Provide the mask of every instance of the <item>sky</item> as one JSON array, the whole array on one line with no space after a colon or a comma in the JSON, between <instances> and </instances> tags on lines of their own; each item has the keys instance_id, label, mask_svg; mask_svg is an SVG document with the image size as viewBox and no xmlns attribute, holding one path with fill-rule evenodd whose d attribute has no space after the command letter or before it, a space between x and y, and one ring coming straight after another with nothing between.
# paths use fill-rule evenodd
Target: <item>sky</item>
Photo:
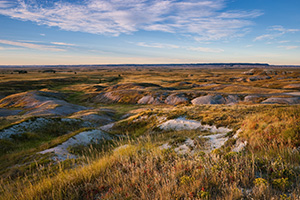
<instances>
[{"instance_id":1,"label":"sky","mask_svg":"<svg viewBox=\"0 0 300 200\"><path fill-rule=\"evenodd\" d=\"M278 65L300 65L300 0L295 0L0 0L0 65L47 65L114 64L155 64L178 63L266 63Z\"/></svg>"}]
</instances>

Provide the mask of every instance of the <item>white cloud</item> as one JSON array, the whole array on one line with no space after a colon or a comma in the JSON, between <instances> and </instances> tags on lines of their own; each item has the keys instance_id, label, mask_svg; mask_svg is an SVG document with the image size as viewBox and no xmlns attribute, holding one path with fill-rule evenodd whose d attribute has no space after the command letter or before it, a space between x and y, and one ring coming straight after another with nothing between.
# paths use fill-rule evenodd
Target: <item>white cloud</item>
<instances>
[{"instance_id":1,"label":"white cloud","mask_svg":"<svg viewBox=\"0 0 300 200\"><path fill-rule=\"evenodd\" d=\"M268 28L268 31L271 33L261 35L256 37L253 41L269 40L273 40L274 39L282 36L288 33L294 33L300 31L300 29L287 29L282 26L278 25L274 26L272 26Z\"/></svg>"},{"instance_id":2,"label":"white cloud","mask_svg":"<svg viewBox=\"0 0 300 200\"><path fill-rule=\"evenodd\" d=\"M277 42L281 44L284 43L289 43L291 41L285 40Z\"/></svg>"},{"instance_id":3,"label":"white cloud","mask_svg":"<svg viewBox=\"0 0 300 200\"><path fill-rule=\"evenodd\" d=\"M1 1L0 2L0 9L3 8L8 8L13 6L12 2L11 1L7 1L3 0Z\"/></svg>"},{"instance_id":4,"label":"white cloud","mask_svg":"<svg viewBox=\"0 0 300 200\"><path fill-rule=\"evenodd\" d=\"M236 19L243 18L254 18L258 17L262 15L262 12L258 10L250 11L250 12L239 10L237 11L231 11L223 13L218 17L225 18L238 18Z\"/></svg>"},{"instance_id":5,"label":"white cloud","mask_svg":"<svg viewBox=\"0 0 300 200\"><path fill-rule=\"evenodd\" d=\"M300 29L287 29L280 25L275 25L277 26L272 26L271 25L270 30L278 31L284 33L292 32L296 32L300 31Z\"/></svg>"},{"instance_id":6,"label":"white cloud","mask_svg":"<svg viewBox=\"0 0 300 200\"><path fill-rule=\"evenodd\" d=\"M176 45L169 44L157 43L150 43L140 42L135 44L138 46L153 48L158 48L175 49L183 49L191 51L195 51L211 53L219 53L225 51L222 49L216 48L198 47L183 47Z\"/></svg>"},{"instance_id":7,"label":"white cloud","mask_svg":"<svg viewBox=\"0 0 300 200\"><path fill-rule=\"evenodd\" d=\"M179 48L179 46L170 44L154 43L150 43L140 42L136 44L139 46L145 47L156 48L164 48L175 49Z\"/></svg>"},{"instance_id":8,"label":"white cloud","mask_svg":"<svg viewBox=\"0 0 300 200\"><path fill-rule=\"evenodd\" d=\"M42 36L46 36L46 34L41 33L40 35Z\"/></svg>"},{"instance_id":9,"label":"white cloud","mask_svg":"<svg viewBox=\"0 0 300 200\"><path fill-rule=\"evenodd\" d=\"M254 40L254 41L267 40L273 39L279 36L276 34L265 34L263 35L257 36Z\"/></svg>"},{"instance_id":10,"label":"white cloud","mask_svg":"<svg viewBox=\"0 0 300 200\"><path fill-rule=\"evenodd\" d=\"M295 49L300 47L298 46L278 46L278 48L283 48L287 50L290 50Z\"/></svg>"},{"instance_id":11,"label":"white cloud","mask_svg":"<svg viewBox=\"0 0 300 200\"><path fill-rule=\"evenodd\" d=\"M123 33L131 33L140 30L157 31L186 34L186 33L194 35L200 41L218 40L243 35L245 28L253 24L251 19L262 15L262 11L247 11L237 10L223 11L226 6L226 0L187 0L183 1L167 0L94 0L76 1L72 3L61 1L47 1L47 6L44 1L26 0L12 0L17 5L12 8L0 9L0 14L9 16L16 19L33 21L41 25L55 26L67 31L76 31L117 36Z\"/></svg>"},{"instance_id":12,"label":"white cloud","mask_svg":"<svg viewBox=\"0 0 300 200\"><path fill-rule=\"evenodd\" d=\"M51 42L51 44L65 46L75 46L75 44L66 43L60 42Z\"/></svg>"},{"instance_id":13,"label":"white cloud","mask_svg":"<svg viewBox=\"0 0 300 200\"><path fill-rule=\"evenodd\" d=\"M0 43L3 44L15 46L27 48L40 50L55 51L66 51L63 49L58 48L48 45L44 45L36 44L25 42L21 42L6 40L0 40Z\"/></svg>"},{"instance_id":14,"label":"white cloud","mask_svg":"<svg viewBox=\"0 0 300 200\"><path fill-rule=\"evenodd\" d=\"M211 53L219 53L224 51L223 49L215 48L217 49L212 48L200 47L187 47L187 50L196 51Z\"/></svg>"}]
</instances>

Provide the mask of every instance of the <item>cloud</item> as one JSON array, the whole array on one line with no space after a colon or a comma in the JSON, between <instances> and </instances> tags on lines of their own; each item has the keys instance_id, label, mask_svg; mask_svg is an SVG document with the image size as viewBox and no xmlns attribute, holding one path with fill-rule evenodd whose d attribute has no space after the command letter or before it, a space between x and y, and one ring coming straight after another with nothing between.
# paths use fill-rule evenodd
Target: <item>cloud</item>
<instances>
[{"instance_id":1,"label":"cloud","mask_svg":"<svg viewBox=\"0 0 300 200\"><path fill-rule=\"evenodd\" d=\"M13 6L12 2L10 1L6 1L2 0L1 2L0 0L0 9L3 8L8 8Z\"/></svg>"},{"instance_id":2,"label":"cloud","mask_svg":"<svg viewBox=\"0 0 300 200\"><path fill-rule=\"evenodd\" d=\"M154 43L150 43L140 42L136 44L139 46L145 47L156 48L164 48L175 49L179 48L179 46L170 44Z\"/></svg>"},{"instance_id":3,"label":"cloud","mask_svg":"<svg viewBox=\"0 0 300 200\"><path fill-rule=\"evenodd\" d=\"M65 46L75 46L75 44L66 43L60 42L51 42L51 44Z\"/></svg>"},{"instance_id":4,"label":"cloud","mask_svg":"<svg viewBox=\"0 0 300 200\"><path fill-rule=\"evenodd\" d=\"M135 44L138 46L153 48L158 48L175 49L183 49L191 51L197 51L211 53L219 53L225 51L222 49L216 48L198 47L183 47L176 45L169 44L157 43L150 43L140 42Z\"/></svg>"},{"instance_id":5,"label":"cloud","mask_svg":"<svg viewBox=\"0 0 300 200\"><path fill-rule=\"evenodd\" d=\"M217 49L212 48L200 47L187 47L187 50L196 51L211 53L219 53L224 51L223 49L215 48Z\"/></svg>"},{"instance_id":6,"label":"cloud","mask_svg":"<svg viewBox=\"0 0 300 200\"><path fill-rule=\"evenodd\" d=\"M21 42L5 40L0 40L0 43L3 44L15 46L27 48L40 50L55 51L66 51L63 49L57 48L52 46L46 45L35 44L26 42Z\"/></svg>"},{"instance_id":7,"label":"cloud","mask_svg":"<svg viewBox=\"0 0 300 200\"><path fill-rule=\"evenodd\" d=\"M287 50L290 50L295 49L300 47L298 46L278 46L278 48L283 48Z\"/></svg>"},{"instance_id":8,"label":"cloud","mask_svg":"<svg viewBox=\"0 0 300 200\"><path fill-rule=\"evenodd\" d=\"M6 50L4 51L9 50L18 50L22 48L12 47L1 47L0 45L0 52L2 50Z\"/></svg>"},{"instance_id":9,"label":"cloud","mask_svg":"<svg viewBox=\"0 0 300 200\"><path fill-rule=\"evenodd\" d=\"M266 40L270 40L275 38L278 37L278 34L265 34L263 35L258 36L253 40L255 41Z\"/></svg>"},{"instance_id":10,"label":"cloud","mask_svg":"<svg viewBox=\"0 0 300 200\"><path fill-rule=\"evenodd\" d=\"M226 0L186 0L182 1L168 0L98 0L70 1L60 1L12 0L15 4L12 8L0 9L0 14L8 16L16 19L35 22L41 25L55 26L68 31L78 31L90 33L117 36L121 34L129 34L139 30L156 31L185 34L193 34L200 41L218 40L243 35L245 28L253 25L252 19L264 14L260 11L256 10L251 11L235 10L223 11L226 6ZM2 3L7 1L0 0Z\"/></svg>"},{"instance_id":11,"label":"cloud","mask_svg":"<svg viewBox=\"0 0 300 200\"><path fill-rule=\"evenodd\" d=\"M277 26L272 26L271 25L270 30L277 31L278 31L282 33L287 33L292 32L292 33L300 31L300 29L287 29L280 25L275 25Z\"/></svg>"},{"instance_id":12,"label":"cloud","mask_svg":"<svg viewBox=\"0 0 300 200\"><path fill-rule=\"evenodd\" d=\"M273 40L274 39L282 36L288 33L294 33L300 31L300 29L287 29L282 26L278 25L274 26L272 26L267 29L270 33L261 35L256 37L253 41L269 40Z\"/></svg>"},{"instance_id":13,"label":"cloud","mask_svg":"<svg viewBox=\"0 0 300 200\"><path fill-rule=\"evenodd\" d=\"M287 40L284 40L277 42L281 44L283 43L287 43L291 42Z\"/></svg>"}]
</instances>

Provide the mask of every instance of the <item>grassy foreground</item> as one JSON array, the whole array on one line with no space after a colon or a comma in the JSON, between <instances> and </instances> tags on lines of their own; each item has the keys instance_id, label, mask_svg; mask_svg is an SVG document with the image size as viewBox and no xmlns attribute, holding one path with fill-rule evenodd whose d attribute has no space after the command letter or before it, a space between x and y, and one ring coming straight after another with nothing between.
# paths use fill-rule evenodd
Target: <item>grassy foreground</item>
<instances>
[{"instance_id":1,"label":"grassy foreground","mask_svg":"<svg viewBox=\"0 0 300 200\"><path fill-rule=\"evenodd\" d=\"M231 152L230 146L236 142L233 138L228 141L225 147L207 154L201 152L190 155L178 155L172 149L162 150L158 149L159 139L153 136L142 139L119 142L119 145L128 143L114 150L99 153L92 157L84 156L86 162L80 166L64 170L62 166L54 176L50 167L47 173L43 169L32 177L24 178L16 181L2 180L0 191L0 199L300 199L300 154L299 150L300 132L300 106L290 106L288 107L274 107L254 112L244 113L244 116L238 124L242 130L240 137L248 142L246 149L240 153Z\"/></svg>"}]
</instances>

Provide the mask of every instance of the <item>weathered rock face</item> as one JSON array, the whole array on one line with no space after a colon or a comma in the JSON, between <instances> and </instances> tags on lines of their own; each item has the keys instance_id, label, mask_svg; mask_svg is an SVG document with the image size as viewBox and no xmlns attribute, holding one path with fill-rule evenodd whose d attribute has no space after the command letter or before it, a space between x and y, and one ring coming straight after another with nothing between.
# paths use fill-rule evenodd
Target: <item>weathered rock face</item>
<instances>
[{"instance_id":1,"label":"weathered rock face","mask_svg":"<svg viewBox=\"0 0 300 200\"><path fill-rule=\"evenodd\" d=\"M118 102L121 98L121 97L113 92L104 92L106 93L101 93L98 95L93 99L95 102L106 103L114 103Z\"/></svg>"},{"instance_id":2,"label":"weathered rock face","mask_svg":"<svg viewBox=\"0 0 300 200\"><path fill-rule=\"evenodd\" d=\"M264 69L263 72L263 74L268 75L277 75L279 72L273 69Z\"/></svg>"},{"instance_id":3,"label":"weathered rock face","mask_svg":"<svg viewBox=\"0 0 300 200\"><path fill-rule=\"evenodd\" d=\"M262 80L271 79L271 77L267 76L253 76L251 77L250 77L246 80L251 81L255 81Z\"/></svg>"},{"instance_id":4,"label":"weathered rock face","mask_svg":"<svg viewBox=\"0 0 300 200\"><path fill-rule=\"evenodd\" d=\"M239 82L246 82L246 79L244 78L240 78L235 81Z\"/></svg>"},{"instance_id":5,"label":"weathered rock face","mask_svg":"<svg viewBox=\"0 0 300 200\"><path fill-rule=\"evenodd\" d=\"M237 95L229 95L225 98L226 104L232 105L237 103L241 100L240 99Z\"/></svg>"},{"instance_id":6,"label":"weathered rock face","mask_svg":"<svg viewBox=\"0 0 300 200\"><path fill-rule=\"evenodd\" d=\"M106 91L110 91L125 90L142 90L146 88L151 87L160 88L161 86L156 84L150 83L125 83L123 84L119 84L106 88Z\"/></svg>"},{"instance_id":7,"label":"weathered rock face","mask_svg":"<svg viewBox=\"0 0 300 200\"><path fill-rule=\"evenodd\" d=\"M143 97L143 93L142 91L132 90L117 90L119 91L103 92L101 93L92 99L93 102L105 103L109 104L114 103L129 103L133 104L137 103L138 100Z\"/></svg>"},{"instance_id":8,"label":"weathered rock face","mask_svg":"<svg viewBox=\"0 0 300 200\"><path fill-rule=\"evenodd\" d=\"M93 124L98 125L102 125L107 124L113 122L112 118L114 114L115 114L113 110L107 109L91 109L89 110L85 110L74 113L70 116L68 116L68 118L73 119L82 119L83 121L87 121L92 123Z\"/></svg>"},{"instance_id":9,"label":"weathered rock face","mask_svg":"<svg viewBox=\"0 0 300 200\"><path fill-rule=\"evenodd\" d=\"M22 111L23 110L11 110L3 108L0 108L0 117L5 117L13 115L16 115Z\"/></svg>"},{"instance_id":10,"label":"weathered rock face","mask_svg":"<svg viewBox=\"0 0 300 200\"><path fill-rule=\"evenodd\" d=\"M189 99L187 97L186 98L184 94L172 94L170 95L166 98L165 103L169 105L174 105L185 104L189 102Z\"/></svg>"},{"instance_id":11,"label":"weathered rock face","mask_svg":"<svg viewBox=\"0 0 300 200\"><path fill-rule=\"evenodd\" d=\"M137 103L140 104L152 104L150 103L154 102L154 98L150 95L146 95L148 96L145 96L140 99L139 99Z\"/></svg>"},{"instance_id":12,"label":"weathered rock face","mask_svg":"<svg viewBox=\"0 0 300 200\"><path fill-rule=\"evenodd\" d=\"M24 115L30 116L53 115L58 115L62 116L67 115L83 110L88 109L85 107L69 103L62 99L62 94L58 93L51 92L37 91L33 91L31 92L25 92L12 95L6 97L0 100L0 107L5 108L15 108L26 109L27 111Z\"/></svg>"},{"instance_id":13,"label":"weathered rock face","mask_svg":"<svg viewBox=\"0 0 300 200\"><path fill-rule=\"evenodd\" d=\"M244 98L244 102L253 103L258 103L261 97L258 95L249 95Z\"/></svg>"},{"instance_id":14,"label":"weathered rock face","mask_svg":"<svg viewBox=\"0 0 300 200\"><path fill-rule=\"evenodd\" d=\"M154 105L160 104L162 103L160 99L158 98L160 97L153 97L152 95L148 95L146 96L145 96L140 99L139 99L137 103L140 104L156 104Z\"/></svg>"},{"instance_id":15,"label":"weathered rock face","mask_svg":"<svg viewBox=\"0 0 300 200\"><path fill-rule=\"evenodd\" d=\"M269 98L262 102L260 103L265 104L287 104L291 105L296 104L300 104L300 97L291 97L287 98L281 97L271 97L273 98Z\"/></svg>"},{"instance_id":16,"label":"weathered rock face","mask_svg":"<svg viewBox=\"0 0 300 200\"><path fill-rule=\"evenodd\" d=\"M300 84L291 84L286 86L283 88L292 89L300 89Z\"/></svg>"},{"instance_id":17,"label":"weathered rock face","mask_svg":"<svg viewBox=\"0 0 300 200\"><path fill-rule=\"evenodd\" d=\"M255 71L255 69L251 69L251 70L243 72L242 74L247 75L253 75Z\"/></svg>"},{"instance_id":18,"label":"weathered rock face","mask_svg":"<svg viewBox=\"0 0 300 200\"><path fill-rule=\"evenodd\" d=\"M205 95L207 96L202 96L194 99L191 101L193 105L197 105L210 104L225 104L226 102L226 101L223 96L219 95Z\"/></svg>"}]
</instances>

